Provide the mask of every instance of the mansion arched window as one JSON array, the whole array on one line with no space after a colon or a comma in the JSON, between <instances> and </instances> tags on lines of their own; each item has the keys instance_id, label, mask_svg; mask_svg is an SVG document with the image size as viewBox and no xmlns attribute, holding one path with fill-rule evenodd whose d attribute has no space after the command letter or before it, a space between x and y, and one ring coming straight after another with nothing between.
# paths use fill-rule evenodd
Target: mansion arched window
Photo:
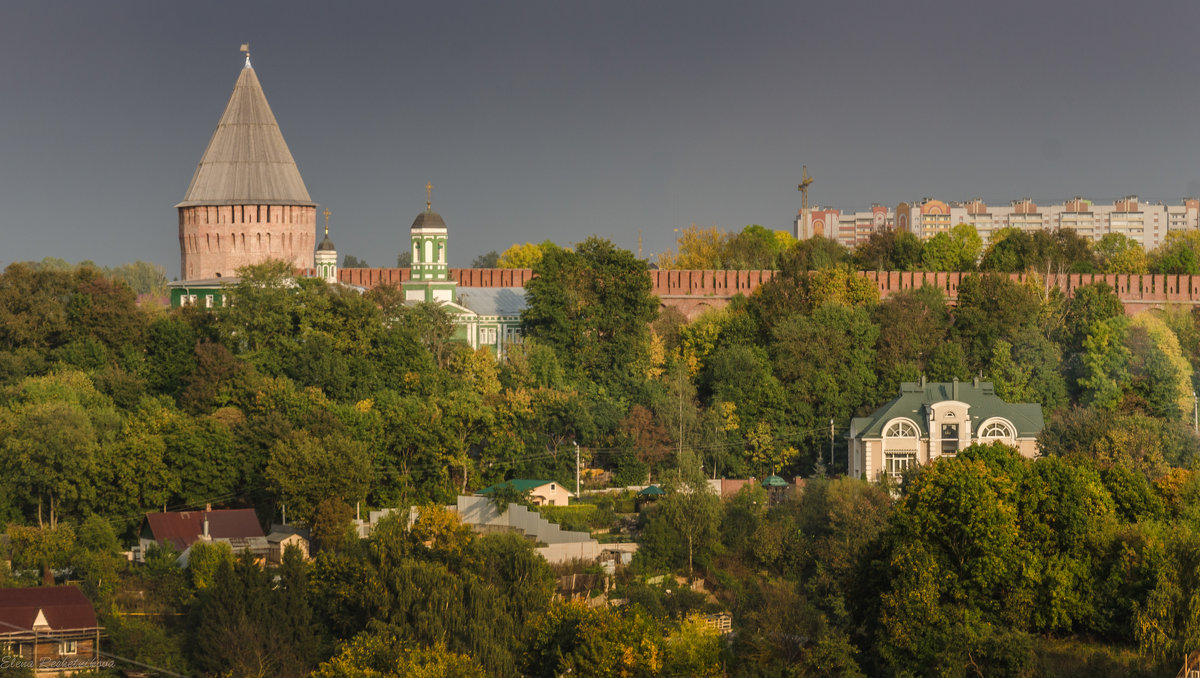
<instances>
[{"instance_id":1,"label":"mansion arched window","mask_svg":"<svg viewBox=\"0 0 1200 678\"><path fill-rule=\"evenodd\" d=\"M978 436L981 441L1006 441L1011 442L1015 440L1016 436L1013 425L1007 421L1002 419L993 419L983 424L980 429Z\"/></svg>"},{"instance_id":2,"label":"mansion arched window","mask_svg":"<svg viewBox=\"0 0 1200 678\"><path fill-rule=\"evenodd\" d=\"M885 473L898 480L906 469L915 464L919 445L919 431L917 427L912 421L905 419L897 419L889 423L884 429L884 453Z\"/></svg>"},{"instance_id":3,"label":"mansion arched window","mask_svg":"<svg viewBox=\"0 0 1200 678\"><path fill-rule=\"evenodd\" d=\"M885 438L919 438L919 433L916 427L911 421L904 419L898 419L889 424L885 432Z\"/></svg>"}]
</instances>

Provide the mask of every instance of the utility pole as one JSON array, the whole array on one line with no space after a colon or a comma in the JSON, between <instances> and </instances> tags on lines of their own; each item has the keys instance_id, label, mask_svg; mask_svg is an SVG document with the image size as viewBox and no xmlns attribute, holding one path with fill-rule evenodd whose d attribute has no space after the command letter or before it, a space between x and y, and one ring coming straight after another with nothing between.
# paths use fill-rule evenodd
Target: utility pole
<instances>
[{"instance_id":1,"label":"utility pole","mask_svg":"<svg viewBox=\"0 0 1200 678\"><path fill-rule=\"evenodd\" d=\"M830 423L830 465L832 465L832 461L834 453L834 437L835 433L834 424L834 420L831 416Z\"/></svg>"},{"instance_id":2,"label":"utility pole","mask_svg":"<svg viewBox=\"0 0 1200 678\"><path fill-rule=\"evenodd\" d=\"M683 409L683 368L682 363L677 365L678 373L678 437L677 464L682 455L683 429L682 411Z\"/></svg>"},{"instance_id":3,"label":"utility pole","mask_svg":"<svg viewBox=\"0 0 1200 678\"><path fill-rule=\"evenodd\" d=\"M571 441L574 443L576 455L576 480L575 497L577 500L580 496L580 449L577 441Z\"/></svg>"}]
</instances>

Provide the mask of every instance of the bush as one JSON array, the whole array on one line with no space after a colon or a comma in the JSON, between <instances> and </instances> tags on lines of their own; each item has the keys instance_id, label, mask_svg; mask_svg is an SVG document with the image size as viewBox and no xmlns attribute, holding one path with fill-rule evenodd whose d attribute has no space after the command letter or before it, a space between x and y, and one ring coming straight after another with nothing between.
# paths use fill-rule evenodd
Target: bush
<instances>
[{"instance_id":1,"label":"bush","mask_svg":"<svg viewBox=\"0 0 1200 678\"><path fill-rule=\"evenodd\" d=\"M549 521L557 524L564 529L575 531L589 531L590 517L597 512L598 506L591 504L577 504L569 506L543 506L537 507L540 514Z\"/></svg>"}]
</instances>

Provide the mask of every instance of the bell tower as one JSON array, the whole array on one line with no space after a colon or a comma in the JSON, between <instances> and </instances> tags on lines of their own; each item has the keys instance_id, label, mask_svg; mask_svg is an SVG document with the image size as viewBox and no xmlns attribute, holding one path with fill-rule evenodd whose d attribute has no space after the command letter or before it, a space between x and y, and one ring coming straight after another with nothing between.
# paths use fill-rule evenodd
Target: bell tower
<instances>
[{"instance_id":1,"label":"bell tower","mask_svg":"<svg viewBox=\"0 0 1200 678\"><path fill-rule=\"evenodd\" d=\"M331 212L328 208L322 212L325 219L325 237L317 247L314 257L316 270L316 277L320 278L331 284L338 283L337 270L337 251L329 236L329 219Z\"/></svg>"},{"instance_id":2,"label":"bell tower","mask_svg":"<svg viewBox=\"0 0 1200 678\"><path fill-rule=\"evenodd\" d=\"M402 284L406 301L423 302L453 302L457 283L450 279L446 253L447 227L442 217L432 210L432 183L426 185L427 195L426 210L417 215L410 229L412 260L409 281Z\"/></svg>"}]
</instances>

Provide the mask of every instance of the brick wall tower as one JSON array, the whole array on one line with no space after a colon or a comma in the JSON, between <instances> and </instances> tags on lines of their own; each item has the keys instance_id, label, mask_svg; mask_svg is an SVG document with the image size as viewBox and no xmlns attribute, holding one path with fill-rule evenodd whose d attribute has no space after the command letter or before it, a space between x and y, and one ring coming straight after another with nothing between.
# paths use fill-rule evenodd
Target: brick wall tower
<instances>
[{"instance_id":1,"label":"brick wall tower","mask_svg":"<svg viewBox=\"0 0 1200 678\"><path fill-rule=\"evenodd\" d=\"M238 267L280 258L301 269L313 269L316 226L316 204L312 201L263 92L248 55L224 113L202 157L182 202L177 206L181 254L181 279L192 280L234 276Z\"/></svg>"}]
</instances>

